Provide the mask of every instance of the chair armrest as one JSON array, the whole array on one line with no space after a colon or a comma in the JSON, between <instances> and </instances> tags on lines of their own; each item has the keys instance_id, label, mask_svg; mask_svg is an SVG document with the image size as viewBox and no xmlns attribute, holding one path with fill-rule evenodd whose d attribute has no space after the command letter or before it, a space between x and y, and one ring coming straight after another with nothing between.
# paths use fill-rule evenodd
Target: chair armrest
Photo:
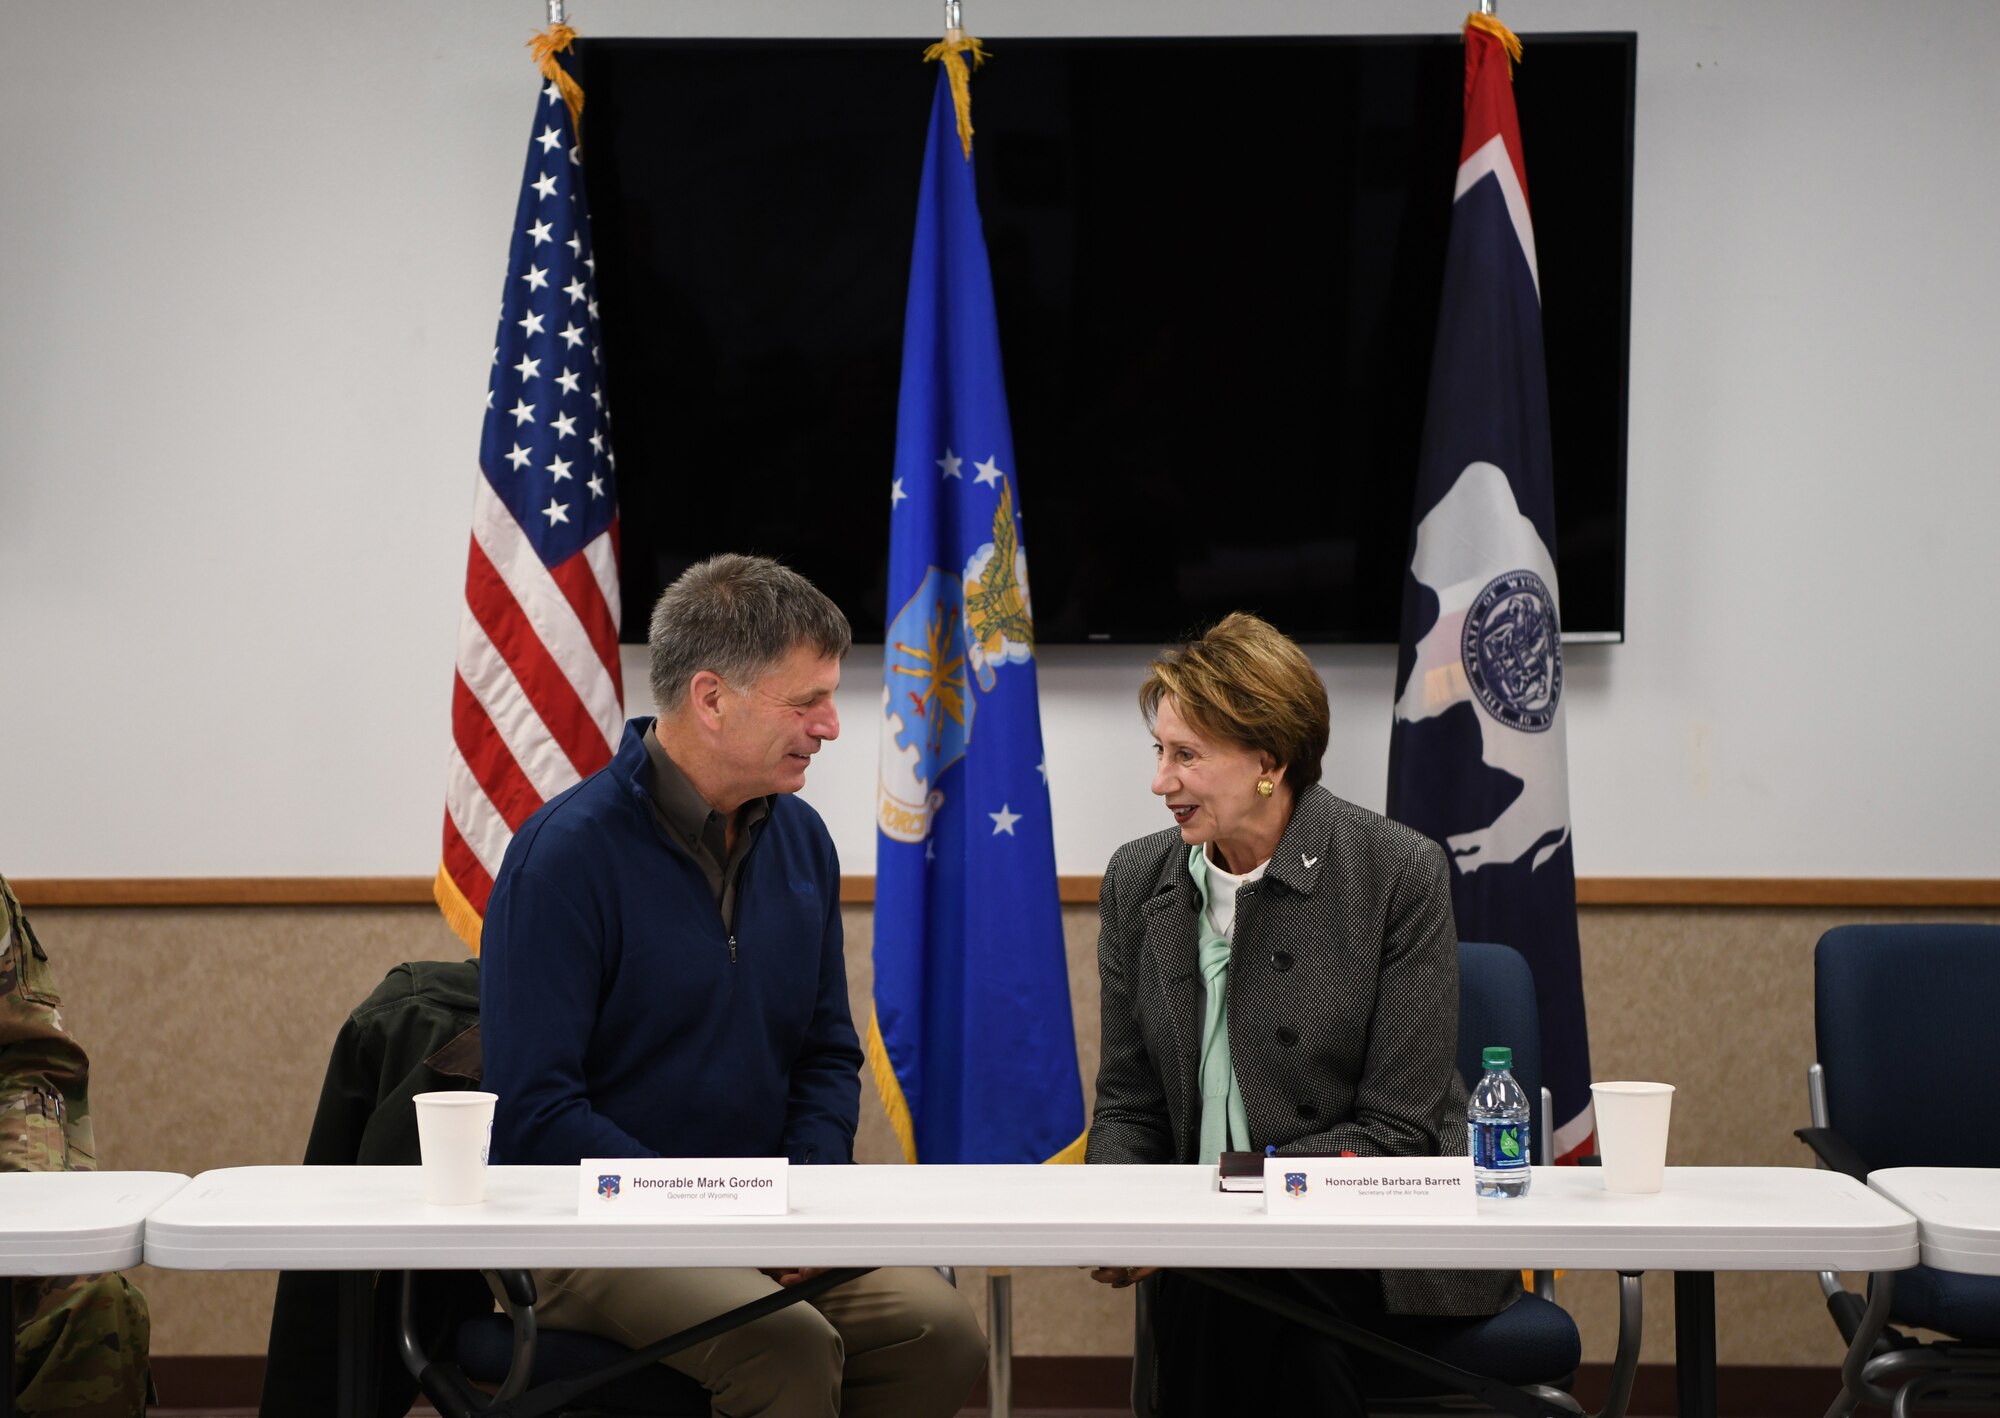
<instances>
[{"instance_id":1,"label":"chair armrest","mask_svg":"<svg viewBox=\"0 0 2000 1418\"><path fill-rule=\"evenodd\" d=\"M494 1397L500 1401L510 1400L525 1391L531 1381L538 1343L537 1294L532 1272L526 1269L489 1269L482 1273L488 1287L507 1315L513 1332L512 1355L509 1370Z\"/></svg>"},{"instance_id":2,"label":"chair armrest","mask_svg":"<svg viewBox=\"0 0 2000 1418\"><path fill-rule=\"evenodd\" d=\"M1869 1168L1856 1149L1835 1129L1828 1127L1810 1127L1795 1130L1795 1136L1808 1145L1829 1169L1841 1172L1865 1183Z\"/></svg>"},{"instance_id":3,"label":"chair armrest","mask_svg":"<svg viewBox=\"0 0 2000 1418\"><path fill-rule=\"evenodd\" d=\"M533 1307L537 1302L536 1288L532 1274L528 1269L496 1269L485 1272L490 1288L494 1289L497 1299L504 1295L503 1305L509 1308L518 1307Z\"/></svg>"}]
</instances>

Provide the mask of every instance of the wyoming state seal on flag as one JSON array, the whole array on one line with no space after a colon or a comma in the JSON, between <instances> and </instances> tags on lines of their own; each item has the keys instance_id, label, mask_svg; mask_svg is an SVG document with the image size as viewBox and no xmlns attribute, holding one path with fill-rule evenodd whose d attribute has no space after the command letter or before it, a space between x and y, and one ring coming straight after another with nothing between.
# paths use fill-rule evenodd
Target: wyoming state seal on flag
<instances>
[{"instance_id":1,"label":"wyoming state seal on flag","mask_svg":"<svg viewBox=\"0 0 2000 1418\"><path fill-rule=\"evenodd\" d=\"M888 603L881 705L873 1012L867 1043L871 1066L907 1160L943 1163L1081 1161L1084 1122L1056 883L1050 806L1038 713L1034 632L1025 546L990 277L976 200L969 141L959 137L946 73L941 68L925 155L907 307L891 517Z\"/></svg>"}]
</instances>

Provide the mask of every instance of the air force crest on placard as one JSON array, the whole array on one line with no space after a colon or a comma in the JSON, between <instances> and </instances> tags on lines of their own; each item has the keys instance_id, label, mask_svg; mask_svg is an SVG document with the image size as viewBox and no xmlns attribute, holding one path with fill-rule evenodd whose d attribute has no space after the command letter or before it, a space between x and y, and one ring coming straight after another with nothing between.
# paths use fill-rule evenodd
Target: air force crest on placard
<instances>
[{"instance_id":1,"label":"air force crest on placard","mask_svg":"<svg viewBox=\"0 0 2000 1418\"><path fill-rule=\"evenodd\" d=\"M1505 725L1528 732L1542 733L1553 723L1562 688L1562 669L1556 605L1546 583L1534 572L1522 569L1505 573L1491 580L1467 609L1461 636L1461 662L1470 685L1488 712Z\"/></svg>"},{"instance_id":2,"label":"air force crest on placard","mask_svg":"<svg viewBox=\"0 0 2000 1418\"><path fill-rule=\"evenodd\" d=\"M598 1178L597 1194L603 1199L608 1201L614 1199L620 1194L621 1186L621 1174L600 1174Z\"/></svg>"},{"instance_id":3,"label":"air force crest on placard","mask_svg":"<svg viewBox=\"0 0 2000 1418\"><path fill-rule=\"evenodd\" d=\"M1308 1189L1306 1174L1301 1172L1297 1173L1284 1173L1285 1188L1286 1194L1297 1197L1304 1195Z\"/></svg>"}]
</instances>

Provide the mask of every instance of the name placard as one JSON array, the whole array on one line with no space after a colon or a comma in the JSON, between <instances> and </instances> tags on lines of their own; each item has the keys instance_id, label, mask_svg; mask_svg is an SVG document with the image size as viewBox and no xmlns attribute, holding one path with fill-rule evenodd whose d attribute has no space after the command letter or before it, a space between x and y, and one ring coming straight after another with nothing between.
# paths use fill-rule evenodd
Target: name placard
<instances>
[{"instance_id":1,"label":"name placard","mask_svg":"<svg viewBox=\"0 0 2000 1418\"><path fill-rule=\"evenodd\" d=\"M788 1160L783 1158L698 1159L684 1158L583 1159L579 1172L579 1215L585 1217L653 1216L782 1215L788 1211Z\"/></svg>"},{"instance_id":2,"label":"name placard","mask_svg":"<svg viewBox=\"0 0 2000 1418\"><path fill-rule=\"evenodd\" d=\"M1476 1194L1469 1156L1377 1158L1273 1156L1265 1158L1264 1198L1268 1215L1426 1216L1476 1215Z\"/></svg>"}]
</instances>

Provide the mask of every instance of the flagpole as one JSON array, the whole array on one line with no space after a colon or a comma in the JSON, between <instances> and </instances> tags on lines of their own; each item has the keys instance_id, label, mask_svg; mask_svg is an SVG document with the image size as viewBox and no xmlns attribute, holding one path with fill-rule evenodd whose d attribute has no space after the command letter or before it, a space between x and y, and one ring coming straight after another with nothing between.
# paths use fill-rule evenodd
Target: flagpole
<instances>
[{"instance_id":1,"label":"flagpole","mask_svg":"<svg viewBox=\"0 0 2000 1418\"><path fill-rule=\"evenodd\" d=\"M1011 1333L1011 1270L1006 1267L991 1267L987 1269L988 1292L988 1418L1012 1418L1011 1393L1012 1338ZM946 44L957 44L963 36L961 0L943 0Z\"/></svg>"},{"instance_id":2,"label":"flagpole","mask_svg":"<svg viewBox=\"0 0 2000 1418\"><path fill-rule=\"evenodd\" d=\"M987 1272L988 1288L988 1418L1012 1418L1011 1397L1011 1270L1006 1267L990 1267ZM956 44L963 36L961 0L943 0L946 44Z\"/></svg>"},{"instance_id":3,"label":"flagpole","mask_svg":"<svg viewBox=\"0 0 2000 1418\"><path fill-rule=\"evenodd\" d=\"M987 1272L988 1290L988 1418L1011 1418L1011 1271L1005 1267L990 1267ZM945 43L952 46L963 39L962 0L943 0Z\"/></svg>"},{"instance_id":4,"label":"flagpole","mask_svg":"<svg viewBox=\"0 0 2000 1418\"><path fill-rule=\"evenodd\" d=\"M551 27L566 24L565 13L565 0L548 0L547 6L548 20Z\"/></svg>"}]
</instances>

